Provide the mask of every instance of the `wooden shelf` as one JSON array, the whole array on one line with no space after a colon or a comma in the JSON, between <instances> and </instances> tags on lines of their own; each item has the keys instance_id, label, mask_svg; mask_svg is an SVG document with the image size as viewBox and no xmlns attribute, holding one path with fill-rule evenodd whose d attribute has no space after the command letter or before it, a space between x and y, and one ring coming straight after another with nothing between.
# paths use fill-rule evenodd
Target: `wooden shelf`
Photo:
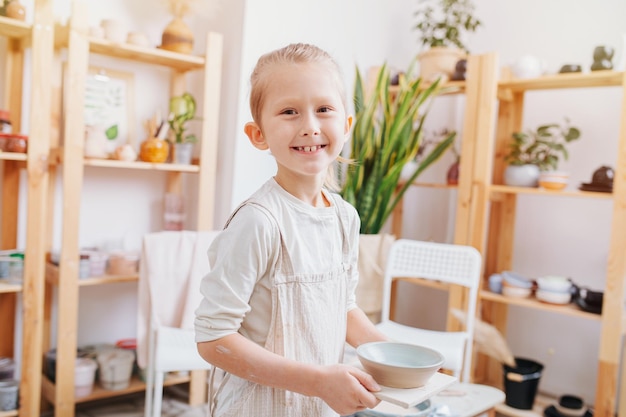
<instances>
[{"instance_id":1,"label":"wooden shelf","mask_svg":"<svg viewBox=\"0 0 626 417\"><path fill-rule=\"evenodd\" d=\"M2 36L17 39L24 39L30 37L32 30L32 26L29 24L22 21L2 16L0 16L0 36Z\"/></svg>"},{"instance_id":2,"label":"wooden shelf","mask_svg":"<svg viewBox=\"0 0 626 417\"><path fill-rule=\"evenodd\" d=\"M191 165L168 163L153 163L138 161L127 162L125 161L102 159L84 159L84 165L89 166L123 169L157 170L158 171L183 172L192 173L198 173L201 168L197 165Z\"/></svg>"},{"instance_id":3,"label":"wooden shelf","mask_svg":"<svg viewBox=\"0 0 626 417\"><path fill-rule=\"evenodd\" d=\"M432 183L418 182L414 182L410 185L413 187L431 188L444 189L457 189L459 185L452 185L444 183ZM405 184L404 182L400 182L398 186L401 186Z\"/></svg>"},{"instance_id":4,"label":"wooden shelf","mask_svg":"<svg viewBox=\"0 0 626 417\"><path fill-rule=\"evenodd\" d=\"M514 79L507 81L499 81L498 86L499 90L507 90L513 92L521 92L535 90L562 89L573 88L600 87L618 86L622 85L624 73L618 71L604 70L602 71L596 71L588 73L573 73L546 75L541 77L528 79Z\"/></svg>"},{"instance_id":5,"label":"wooden shelf","mask_svg":"<svg viewBox=\"0 0 626 417\"><path fill-rule=\"evenodd\" d=\"M465 93L466 81L449 81L440 85L440 87L446 90L440 94L445 95L463 94ZM389 87L389 93L394 95L399 88L393 85ZM421 88L425 90L433 83L423 83Z\"/></svg>"},{"instance_id":6,"label":"wooden shelf","mask_svg":"<svg viewBox=\"0 0 626 417\"><path fill-rule=\"evenodd\" d=\"M575 304L561 305L556 305L542 302L534 298L520 298L508 297L485 290L480 292L479 297L483 300L487 300L509 305L514 305L554 313L601 321L602 315L587 312L580 309Z\"/></svg>"},{"instance_id":7,"label":"wooden shelf","mask_svg":"<svg viewBox=\"0 0 626 417\"><path fill-rule=\"evenodd\" d=\"M188 55L150 47L114 43L88 35L88 2L84 0L72 0L72 11L66 26L56 25L54 40L60 53L55 54L67 73L73 74L73 88L62 90L63 113L63 146L51 150L49 159L53 165L62 165L61 193L49 192L51 207L56 207L51 199L60 194L62 199L61 228L61 247L58 266L50 263L45 264L45 281L57 287L56 300L46 298L45 313L47 318L52 312L54 300L59 307L56 328L49 326L48 330L57 333L56 386L48 381L44 381L44 398L53 405L55 417L71 417L75 415L75 404L145 390L144 382L134 381L128 390L108 391L96 388L90 396L78 399L73 396L74 358L77 345L80 287L138 281L138 274L80 278L76 266L80 253L81 194L85 178L95 172L93 168L151 171L164 173L156 178L164 183L163 192L180 195L193 201L197 215L195 222L195 230L212 230L218 144L223 37L219 33L207 32L202 56ZM183 94L189 86L189 71L198 71L192 75L202 77L203 88L195 92L202 109L197 115L200 123L197 161L189 165L166 163L129 162L110 159L83 158L84 145L83 94L91 60L102 58L106 63L118 58L133 64L134 72L151 71L164 80L154 83L153 87L161 87L166 77L170 82L166 89L170 96ZM189 404L199 403L206 394L205 377L195 372L182 381L190 381ZM191 185L197 196L188 195L187 184Z\"/></svg>"},{"instance_id":8,"label":"wooden shelf","mask_svg":"<svg viewBox=\"0 0 626 417\"><path fill-rule=\"evenodd\" d=\"M87 396L75 399L75 403L80 403L114 397L144 391L145 391L147 385L136 376L132 376L129 387L121 390L108 390L101 387L97 381L94 384L93 390L91 394ZM42 395L52 404L54 405L56 385L45 376L44 375L43 380ZM187 375L180 375L171 373L166 375L164 382L164 386L170 386L189 382L191 378Z\"/></svg>"},{"instance_id":9,"label":"wooden shelf","mask_svg":"<svg viewBox=\"0 0 626 417\"><path fill-rule=\"evenodd\" d=\"M175 172L186 173L200 173L200 166L197 160L192 160L192 164L158 163L154 163L139 161L123 161L112 159L83 158L83 166L99 167L119 169L156 170L155 171ZM51 155L50 159L53 164L63 164L63 148L56 148L51 151ZM0 152L0 160L3 154Z\"/></svg>"},{"instance_id":10,"label":"wooden shelf","mask_svg":"<svg viewBox=\"0 0 626 417\"><path fill-rule=\"evenodd\" d=\"M514 187L503 185L490 185L491 198L497 197L497 193L518 194L538 195L549 196L572 197L582 198L605 199L609 200L613 198L613 194L604 192L595 192L572 190L567 189L558 191L548 190L542 188L524 187Z\"/></svg>"},{"instance_id":11,"label":"wooden shelf","mask_svg":"<svg viewBox=\"0 0 626 417\"><path fill-rule=\"evenodd\" d=\"M0 160L5 160L22 161L26 161L28 156L24 153L4 152L0 151Z\"/></svg>"},{"instance_id":12,"label":"wooden shelf","mask_svg":"<svg viewBox=\"0 0 626 417\"><path fill-rule=\"evenodd\" d=\"M95 38L90 36L86 36L89 43L89 51L93 53L110 57L134 61L149 65L158 65L176 69L183 72L193 70L203 69L205 65L205 58L200 56L191 55L174 52L153 47L143 47L125 43L121 44L112 42L105 39ZM55 42L57 48L63 47L68 44L69 30L68 26L57 25L55 28Z\"/></svg>"},{"instance_id":13,"label":"wooden shelf","mask_svg":"<svg viewBox=\"0 0 626 417\"><path fill-rule=\"evenodd\" d=\"M18 293L22 291L22 285L20 284L16 284L4 282L3 283L4 279L0 280L0 294L3 293Z\"/></svg>"},{"instance_id":14,"label":"wooden shelf","mask_svg":"<svg viewBox=\"0 0 626 417\"><path fill-rule=\"evenodd\" d=\"M133 274L131 275L105 275L97 277L91 277L80 279L78 281L78 286L87 286L109 284L127 282L134 282L138 281L138 274ZM59 270L58 266L51 263L46 263L46 282L53 285L59 285Z\"/></svg>"}]
</instances>

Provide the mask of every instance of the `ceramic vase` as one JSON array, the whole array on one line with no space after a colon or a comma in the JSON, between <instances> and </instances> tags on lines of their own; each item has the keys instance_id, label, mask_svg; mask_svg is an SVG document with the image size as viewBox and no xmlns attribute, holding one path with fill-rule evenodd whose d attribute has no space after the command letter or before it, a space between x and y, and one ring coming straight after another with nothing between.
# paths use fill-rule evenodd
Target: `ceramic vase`
<instances>
[{"instance_id":1,"label":"ceramic vase","mask_svg":"<svg viewBox=\"0 0 626 417\"><path fill-rule=\"evenodd\" d=\"M591 67L591 71L604 70L609 70L613 68L612 61L614 53L614 48L607 46L598 46L594 48L593 57L594 61Z\"/></svg>"},{"instance_id":2,"label":"ceramic vase","mask_svg":"<svg viewBox=\"0 0 626 417\"><path fill-rule=\"evenodd\" d=\"M188 142L184 143L174 143L174 155L173 159L175 163L180 164L191 164L192 157L193 151L193 143Z\"/></svg>"},{"instance_id":3,"label":"ceramic vase","mask_svg":"<svg viewBox=\"0 0 626 417\"><path fill-rule=\"evenodd\" d=\"M155 138L150 138L142 142L140 152L140 159L145 162L162 163L166 161L168 157L169 153L169 144L166 140Z\"/></svg>"},{"instance_id":4,"label":"ceramic vase","mask_svg":"<svg viewBox=\"0 0 626 417\"><path fill-rule=\"evenodd\" d=\"M161 48L172 51L188 54L192 54L194 38L192 31L180 17L175 17L166 27L163 32L162 37Z\"/></svg>"},{"instance_id":5,"label":"ceramic vase","mask_svg":"<svg viewBox=\"0 0 626 417\"><path fill-rule=\"evenodd\" d=\"M453 75L456 69L456 65L459 60L465 58L465 51L456 48L440 47L433 47L419 54L420 73L419 74L421 78L428 82L433 82L442 76L446 81Z\"/></svg>"},{"instance_id":6,"label":"ceramic vase","mask_svg":"<svg viewBox=\"0 0 626 417\"><path fill-rule=\"evenodd\" d=\"M25 7L17 0L12 0L6 7L6 16L11 18L24 21L26 16Z\"/></svg>"},{"instance_id":7,"label":"ceramic vase","mask_svg":"<svg viewBox=\"0 0 626 417\"><path fill-rule=\"evenodd\" d=\"M506 185L522 187L537 187L540 174L540 170L537 165L529 164L523 165L508 165L505 170L504 175L504 181Z\"/></svg>"}]
</instances>

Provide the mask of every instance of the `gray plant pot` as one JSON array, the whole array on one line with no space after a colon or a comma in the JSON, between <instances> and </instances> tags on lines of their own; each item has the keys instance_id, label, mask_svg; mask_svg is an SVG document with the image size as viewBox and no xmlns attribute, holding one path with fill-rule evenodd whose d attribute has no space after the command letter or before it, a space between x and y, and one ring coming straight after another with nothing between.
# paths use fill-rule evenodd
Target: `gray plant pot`
<instances>
[{"instance_id":1,"label":"gray plant pot","mask_svg":"<svg viewBox=\"0 0 626 417\"><path fill-rule=\"evenodd\" d=\"M504 183L509 186L528 187L537 187L540 173L540 170L538 166L530 164L524 165L508 165L505 170L504 175Z\"/></svg>"}]
</instances>

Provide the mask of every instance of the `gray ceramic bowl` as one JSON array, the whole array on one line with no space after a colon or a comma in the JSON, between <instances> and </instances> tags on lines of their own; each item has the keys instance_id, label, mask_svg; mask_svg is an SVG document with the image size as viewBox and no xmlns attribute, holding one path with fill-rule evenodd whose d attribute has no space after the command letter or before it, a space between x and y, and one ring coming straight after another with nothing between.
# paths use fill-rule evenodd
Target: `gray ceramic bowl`
<instances>
[{"instance_id":1,"label":"gray ceramic bowl","mask_svg":"<svg viewBox=\"0 0 626 417\"><path fill-rule=\"evenodd\" d=\"M425 385L428 381L443 365L444 358L438 351L425 347L411 344L394 342L371 342L359 346L356 351L359 359L365 370L381 385L396 388L416 388Z\"/></svg>"}]
</instances>

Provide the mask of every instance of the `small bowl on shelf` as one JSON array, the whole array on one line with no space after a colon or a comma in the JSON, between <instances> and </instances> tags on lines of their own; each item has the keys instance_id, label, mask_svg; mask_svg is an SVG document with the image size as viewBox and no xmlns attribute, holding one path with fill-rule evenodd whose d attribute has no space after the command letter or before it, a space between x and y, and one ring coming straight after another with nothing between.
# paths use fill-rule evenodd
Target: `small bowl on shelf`
<instances>
[{"instance_id":1,"label":"small bowl on shelf","mask_svg":"<svg viewBox=\"0 0 626 417\"><path fill-rule=\"evenodd\" d=\"M564 189L567 185L569 177L568 173L560 171L548 171L541 173L538 182L539 182L539 186L547 190L557 191Z\"/></svg>"},{"instance_id":2,"label":"small bowl on shelf","mask_svg":"<svg viewBox=\"0 0 626 417\"><path fill-rule=\"evenodd\" d=\"M502 295L513 298L529 298L532 293L532 287L527 287L529 288L515 286L508 284L505 280L502 287Z\"/></svg>"},{"instance_id":3,"label":"small bowl on shelf","mask_svg":"<svg viewBox=\"0 0 626 417\"><path fill-rule=\"evenodd\" d=\"M444 356L437 351L427 347L407 343L391 342L373 342L360 345L356 350L358 358L366 371L381 385L396 388L417 388L425 385L436 372L440 369L444 362Z\"/></svg>"},{"instance_id":4,"label":"small bowl on shelf","mask_svg":"<svg viewBox=\"0 0 626 417\"><path fill-rule=\"evenodd\" d=\"M546 303L553 304L561 305L570 304L572 297L571 293L567 292L556 292L545 290L538 290L535 295L538 300Z\"/></svg>"},{"instance_id":5,"label":"small bowl on shelf","mask_svg":"<svg viewBox=\"0 0 626 417\"><path fill-rule=\"evenodd\" d=\"M539 290L552 292L559 293L564 293L571 294L573 284L569 278L560 276L545 276L537 278L537 284Z\"/></svg>"}]
</instances>

